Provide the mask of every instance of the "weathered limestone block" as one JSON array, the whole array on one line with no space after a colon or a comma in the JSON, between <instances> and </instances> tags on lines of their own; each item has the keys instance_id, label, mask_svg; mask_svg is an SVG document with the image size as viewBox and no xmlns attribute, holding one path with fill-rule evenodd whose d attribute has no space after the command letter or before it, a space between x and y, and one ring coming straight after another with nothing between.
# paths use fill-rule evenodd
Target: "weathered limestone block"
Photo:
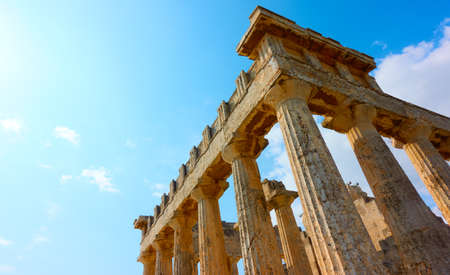
<instances>
[{"instance_id":1,"label":"weathered limestone block","mask_svg":"<svg viewBox=\"0 0 450 275\"><path fill-rule=\"evenodd\" d=\"M245 71L242 70L236 80L237 93L238 93L239 98L241 98L245 95L247 91L248 81L248 77Z\"/></svg>"},{"instance_id":2,"label":"weathered limestone block","mask_svg":"<svg viewBox=\"0 0 450 275\"><path fill-rule=\"evenodd\" d=\"M178 187L178 183L174 180L173 179L170 183L169 199L172 200L175 195L176 191L177 193Z\"/></svg>"},{"instance_id":3,"label":"weathered limestone block","mask_svg":"<svg viewBox=\"0 0 450 275\"><path fill-rule=\"evenodd\" d=\"M139 256L138 261L142 263L143 265L143 275L154 275L155 273L155 271L156 257L155 252L152 252L148 251L143 253Z\"/></svg>"},{"instance_id":4,"label":"weathered limestone block","mask_svg":"<svg viewBox=\"0 0 450 275\"><path fill-rule=\"evenodd\" d=\"M155 240L152 244L156 252L155 275L172 275L172 266L173 244L173 234L161 233L156 236Z\"/></svg>"},{"instance_id":5,"label":"weathered limestone block","mask_svg":"<svg viewBox=\"0 0 450 275\"><path fill-rule=\"evenodd\" d=\"M274 209L275 211L278 224L278 229L284 256L284 260L286 265L287 274L298 275L304 274L305 275L313 274L309 262L305 249L304 244L301 238L301 234L295 220L293 212L290 206L294 200L298 197L297 192L286 190L282 183L274 180L270 181L266 179L262 182L264 194L270 208Z\"/></svg>"},{"instance_id":6,"label":"weathered limestone block","mask_svg":"<svg viewBox=\"0 0 450 275\"><path fill-rule=\"evenodd\" d=\"M144 238L147 232L149 225L148 227L148 222L149 216L139 216L137 220L136 218L134 221L134 228L137 229L141 230L141 243Z\"/></svg>"},{"instance_id":7,"label":"weathered limestone block","mask_svg":"<svg viewBox=\"0 0 450 275\"><path fill-rule=\"evenodd\" d=\"M158 205L157 204L154 208L154 216L156 220L160 215L161 213L161 207Z\"/></svg>"},{"instance_id":8,"label":"weathered limestone block","mask_svg":"<svg viewBox=\"0 0 450 275\"><path fill-rule=\"evenodd\" d=\"M374 198L370 197L358 186L350 184L347 184L347 188L352 198L356 208L362 219L362 220L377 251L381 251L380 241L392 236L392 234L388 226L385 221L384 217L380 211L378 207Z\"/></svg>"},{"instance_id":9,"label":"weathered limestone block","mask_svg":"<svg viewBox=\"0 0 450 275\"><path fill-rule=\"evenodd\" d=\"M208 147L211 141L212 137L212 130L210 126L208 124L203 131L202 134L202 143L206 144L205 145L205 147Z\"/></svg>"},{"instance_id":10,"label":"weathered limestone block","mask_svg":"<svg viewBox=\"0 0 450 275\"><path fill-rule=\"evenodd\" d=\"M365 104L360 104L353 107L353 119L352 126L347 133L348 138L371 188L375 196L376 201L390 229L402 259L404 271L410 273L426 274L431 271L435 274L450 274L450 232L448 226L439 221L425 204L383 140L373 125L372 122L376 115L376 109Z\"/></svg>"},{"instance_id":11,"label":"weathered limestone block","mask_svg":"<svg viewBox=\"0 0 450 275\"><path fill-rule=\"evenodd\" d=\"M315 253L312 245L311 240L307 233L308 232L302 231L300 233L301 241L302 241L305 248L306 256L307 254L309 264L313 275L320 275L319 267L317 261Z\"/></svg>"},{"instance_id":12,"label":"weathered limestone block","mask_svg":"<svg viewBox=\"0 0 450 275\"><path fill-rule=\"evenodd\" d=\"M406 123L401 131L405 141L403 148L412 162L419 175L442 213L447 223L450 223L450 168L448 164L443 158L442 156L431 143L429 140L431 133L431 127L424 122Z\"/></svg>"},{"instance_id":13,"label":"weathered limestone block","mask_svg":"<svg viewBox=\"0 0 450 275\"><path fill-rule=\"evenodd\" d=\"M370 236L375 247L383 259L383 265L389 270L390 274L400 274L402 264L397 247L393 241L392 234L388 226L373 197L369 197L358 185L353 185L350 183L347 184L347 188L352 198L356 208L361 217L364 224Z\"/></svg>"},{"instance_id":14,"label":"weathered limestone block","mask_svg":"<svg viewBox=\"0 0 450 275\"><path fill-rule=\"evenodd\" d=\"M329 274L368 274L385 274L385 270L356 209L347 191L344 183L312 116L308 108L307 101L312 90L311 86L305 82L294 79L282 80L271 89L267 96L265 101L275 109L287 149L303 208L307 217L309 226L306 230L311 233L315 250L319 256L318 260L322 273Z\"/></svg>"},{"instance_id":15,"label":"weathered limestone block","mask_svg":"<svg viewBox=\"0 0 450 275\"><path fill-rule=\"evenodd\" d=\"M192 228L197 220L194 213L185 211L179 211L173 218L169 223L169 225L174 231L174 258L173 271L175 275L190 275L194 274L195 266L195 257L193 243L193 239Z\"/></svg>"},{"instance_id":16,"label":"weathered limestone block","mask_svg":"<svg viewBox=\"0 0 450 275\"><path fill-rule=\"evenodd\" d=\"M228 103L224 101L222 101L222 102L218 109L218 118L220 125L220 127L223 127L230 114L230 108Z\"/></svg>"},{"instance_id":17,"label":"weathered limestone block","mask_svg":"<svg viewBox=\"0 0 450 275\"><path fill-rule=\"evenodd\" d=\"M199 233L198 242L200 262L200 270L201 274L222 274L226 275L231 274L230 266L227 260L227 256L225 246L224 236L220 214L220 210L218 200L228 186L227 181L217 181L209 177L203 177L200 181L198 186L193 191L191 195L198 203L198 231Z\"/></svg>"},{"instance_id":18,"label":"weathered limestone block","mask_svg":"<svg viewBox=\"0 0 450 275\"><path fill-rule=\"evenodd\" d=\"M169 197L165 192L161 197L161 204L160 204L162 212L164 210L169 202Z\"/></svg>"},{"instance_id":19,"label":"weathered limestone block","mask_svg":"<svg viewBox=\"0 0 450 275\"><path fill-rule=\"evenodd\" d=\"M256 161L257 154L265 145L267 141L253 137L245 136L235 136L234 140L223 149L222 156L224 160L232 164L232 169L235 188L242 256L244 263L246 274L270 274L279 275L283 274L283 270L280 255L274 252L279 251L277 246L276 239L262 189L259 171Z\"/></svg>"},{"instance_id":20,"label":"weathered limestone block","mask_svg":"<svg viewBox=\"0 0 450 275\"><path fill-rule=\"evenodd\" d=\"M179 169L179 175L176 181L177 181L178 185L179 185L178 188L180 188L184 183L184 181L187 175L187 168L185 164L182 164Z\"/></svg>"}]
</instances>

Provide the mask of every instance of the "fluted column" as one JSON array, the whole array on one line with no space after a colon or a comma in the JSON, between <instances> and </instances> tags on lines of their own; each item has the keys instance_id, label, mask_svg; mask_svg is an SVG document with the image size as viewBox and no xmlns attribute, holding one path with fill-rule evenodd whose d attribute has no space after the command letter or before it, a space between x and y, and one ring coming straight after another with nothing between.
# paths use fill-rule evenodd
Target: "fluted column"
<instances>
[{"instance_id":1,"label":"fluted column","mask_svg":"<svg viewBox=\"0 0 450 275\"><path fill-rule=\"evenodd\" d=\"M277 218L279 234L287 270L289 275L312 275L312 272L302 239L301 238L300 231L295 220L294 214L291 207L292 202L298 197L297 192L286 190L284 186L281 182L265 180L263 182L263 188L266 199L270 208L274 209Z\"/></svg>"},{"instance_id":2,"label":"fluted column","mask_svg":"<svg viewBox=\"0 0 450 275\"><path fill-rule=\"evenodd\" d=\"M231 274L230 267L227 260L227 256L225 248L224 236L218 200L222 195L225 189L228 188L228 183L222 180L217 181L209 177L203 177L197 186L193 191L191 195L198 203L198 232L200 264L200 273L205 275L212 274L222 274L227 275Z\"/></svg>"},{"instance_id":3,"label":"fluted column","mask_svg":"<svg viewBox=\"0 0 450 275\"><path fill-rule=\"evenodd\" d=\"M172 227L174 231L174 255L173 274L178 275L190 275L194 274L195 266L195 257L193 243L193 235L192 228L197 220L193 212L189 211L177 211L172 219L169 223L170 227Z\"/></svg>"},{"instance_id":4,"label":"fluted column","mask_svg":"<svg viewBox=\"0 0 450 275\"><path fill-rule=\"evenodd\" d=\"M302 231L300 235L302 241L304 246L305 250L311 269L313 275L319 275L322 273L320 273L316 258L316 255L312 246L310 238L307 233L306 231Z\"/></svg>"},{"instance_id":5,"label":"fluted column","mask_svg":"<svg viewBox=\"0 0 450 275\"><path fill-rule=\"evenodd\" d=\"M242 255L246 274L270 274L279 275L283 274L281 259L276 241L276 237L267 207L261 185L259 170L256 161L256 157L262 149L267 143L265 139L260 139L250 136L235 136L230 144L225 147L222 154L223 159L232 164L232 168L235 190Z\"/></svg>"},{"instance_id":6,"label":"fluted column","mask_svg":"<svg viewBox=\"0 0 450 275\"><path fill-rule=\"evenodd\" d=\"M405 272L413 274L428 274L427 272L434 274L450 274L450 240L449 229L446 225L439 221L425 204L374 126L372 122L376 115L375 108L364 104L360 104L353 107L353 125L347 133L348 138L375 197L377 205L384 216L393 236L403 262Z\"/></svg>"},{"instance_id":7,"label":"fluted column","mask_svg":"<svg viewBox=\"0 0 450 275\"><path fill-rule=\"evenodd\" d=\"M385 274L385 270L356 209L347 191L343 180L336 166L307 105L307 101L312 91L311 85L298 79L280 80L269 92L266 98L266 103L270 104L275 110L285 143L301 201L310 226L309 230L320 259L318 260L322 273L329 274Z\"/></svg>"},{"instance_id":8,"label":"fluted column","mask_svg":"<svg viewBox=\"0 0 450 275\"><path fill-rule=\"evenodd\" d=\"M140 255L138 261L142 263L143 265L143 275L153 275L155 274L156 254L155 252L146 251Z\"/></svg>"},{"instance_id":9,"label":"fluted column","mask_svg":"<svg viewBox=\"0 0 450 275\"><path fill-rule=\"evenodd\" d=\"M237 264L239 262L240 258L236 257L229 257L229 261L231 268L231 275L239 275Z\"/></svg>"},{"instance_id":10,"label":"fluted column","mask_svg":"<svg viewBox=\"0 0 450 275\"><path fill-rule=\"evenodd\" d=\"M431 143L429 137L431 133L431 128L424 123L412 123L411 125L407 125L403 131L406 142L403 146L403 148L412 162L419 175L442 213L447 223L450 223L450 168L448 164L441 155Z\"/></svg>"},{"instance_id":11,"label":"fluted column","mask_svg":"<svg viewBox=\"0 0 450 275\"><path fill-rule=\"evenodd\" d=\"M155 275L172 275L172 266L173 244L172 234L168 235L168 234L161 233L157 235L155 240L152 245L156 251L156 260Z\"/></svg>"}]
</instances>

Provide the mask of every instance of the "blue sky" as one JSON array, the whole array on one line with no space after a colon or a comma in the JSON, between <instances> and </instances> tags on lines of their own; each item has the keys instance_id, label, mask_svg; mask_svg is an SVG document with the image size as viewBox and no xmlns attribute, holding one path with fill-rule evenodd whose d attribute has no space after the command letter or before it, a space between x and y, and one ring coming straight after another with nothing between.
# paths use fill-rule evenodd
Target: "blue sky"
<instances>
[{"instance_id":1,"label":"blue sky","mask_svg":"<svg viewBox=\"0 0 450 275\"><path fill-rule=\"evenodd\" d=\"M187 160L190 149L200 141L202 129L215 120L217 107L223 99L228 99L235 88L234 81L241 69L249 69L250 61L236 54L235 47L249 25L248 17L256 5L261 5L312 29L376 58L379 68L374 74L386 92L449 116L448 76L450 72L450 1L431 1L416 1L244 1L227 1L221 4L195 1L29 1L1 1L0 6L0 176L0 274L42 275L63 274L140 274L142 266L136 262L140 235L132 226L133 218L143 214L153 214L153 206L160 202L160 194L167 191L170 180L177 177L179 165ZM290 188L294 188L279 129L275 128L268 136L272 143L259 159L262 176L284 180ZM345 180L359 183L367 188L361 171L344 136L322 129L325 138ZM427 203L438 213L429 195L403 152L392 149ZM233 190L229 188L221 200L223 220L236 221ZM302 211L297 201L294 206L297 215Z\"/></svg>"}]
</instances>

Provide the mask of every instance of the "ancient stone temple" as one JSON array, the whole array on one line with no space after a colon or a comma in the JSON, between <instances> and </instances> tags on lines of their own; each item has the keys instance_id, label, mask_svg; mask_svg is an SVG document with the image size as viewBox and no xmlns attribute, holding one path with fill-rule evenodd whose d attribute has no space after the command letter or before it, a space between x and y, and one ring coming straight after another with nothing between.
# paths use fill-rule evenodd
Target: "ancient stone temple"
<instances>
[{"instance_id":1,"label":"ancient stone temple","mask_svg":"<svg viewBox=\"0 0 450 275\"><path fill-rule=\"evenodd\" d=\"M249 70L240 72L236 80L236 89L228 100L219 105L217 119L203 130L201 142L192 148L188 161L180 167L178 177L170 182L170 193L162 196L160 205L155 206L153 216L141 216L135 220L135 227L143 231L138 260L144 265L144 274L237 274L236 263L241 257L247 274L450 274L450 228L444 221L433 214L425 204L391 152L382 137L391 139L395 146L405 150L446 220L450 223L450 170L447 161L450 157L450 119L385 93L368 73L376 67L373 58L349 48L310 29L301 28L292 21L258 6L250 16L250 26L237 47L237 53L254 61ZM345 184L313 118L312 114L324 116L323 126L346 135L375 197L369 197L356 186ZM278 121L281 129L297 188L294 192L286 190L281 182L261 180L256 160L268 143L264 137ZM222 222L218 200L229 185L225 180L232 174L234 183L238 221L235 225ZM304 232L298 229L290 204L298 196L302 204ZM273 228L269 212L274 209L278 226Z\"/></svg>"}]
</instances>

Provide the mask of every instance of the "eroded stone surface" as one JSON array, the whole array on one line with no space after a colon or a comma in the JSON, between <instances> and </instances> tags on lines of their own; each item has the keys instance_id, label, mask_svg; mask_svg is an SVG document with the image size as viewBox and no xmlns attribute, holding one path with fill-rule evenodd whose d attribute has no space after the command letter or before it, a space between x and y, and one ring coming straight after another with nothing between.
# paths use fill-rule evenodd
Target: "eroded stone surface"
<instances>
[{"instance_id":1,"label":"eroded stone surface","mask_svg":"<svg viewBox=\"0 0 450 275\"><path fill-rule=\"evenodd\" d=\"M431 272L438 274L445 274L450 272L450 233L449 228L443 223L439 221L425 204L383 140L374 127L372 122L376 114L376 109L369 105L361 104L353 107L353 124L347 133L348 138L375 197L378 205L392 233L393 238L399 250L405 272L424 274Z\"/></svg>"},{"instance_id":2,"label":"eroded stone surface","mask_svg":"<svg viewBox=\"0 0 450 275\"><path fill-rule=\"evenodd\" d=\"M258 147L261 142L253 136L238 136L234 141L225 147L222 154L224 159L232 165L237 207L242 256L246 273L251 274L283 274L283 270L280 255L273 252L279 252L275 235L261 185L260 177L255 155L253 149Z\"/></svg>"},{"instance_id":3,"label":"eroded stone surface","mask_svg":"<svg viewBox=\"0 0 450 275\"><path fill-rule=\"evenodd\" d=\"M371 57L343 46L336 41L309 29L302 28L292 21L258 6L250 17L251 25L238 46L237 53L255 60L249 70L240 72L236 81L236 89L230 98L219 106L217 119L203 130L201 142L190 150L188 161L180 166L178 177L170 183L170 194L162 196L160 205L155 206L154 217L139 217L134 226L142 231L141 256L155 251L156 274L171 274L169 263L173 249L174 232L169 230L169 225L192 198L204 178L210 177L221 183L233 172L239 217L242 251L247 274L281 274L281 253L267 254L266 250L279 251L270 222L255 160L267 144L262 138L278 120L281 126L304 210L303 222L307 230L301 234L305 249L313 274L320 270L321 274L385 274L377 249L384 252L384 261L395 258L394 247L398 246L404 265L403 270L393 267L388 268L391 273L399 272L445 274L444 258L450 258L448 250L448 228L418 201L412 187L401 188L390 183L399 181L402 186L408 185L401 171L396 168L395 160L385 152L379 134L391 138L403 146L447 220L449 215L448 164L444 161L450 159L450 119L393 97L382 91L373 78L367 74L376 66ZM349 136L369 182L378 177L383 187L375 187L376 202L381 201L381 212L393 236L380 241L383 236L382 225L371 226L369 218L359 210L375 211L372 203L352 201L310 113L326 116L324 125ZM352 107L359 104L368 104L376 110L369 133L354 127ZM206 221L214 220L212 228L207 221L200 224L201 230L219 233L217 206L212 200L207 203L198 201L198 217ZM202 260L207 265L219 261L232 265L238 256L230 256L237 242L227 236L227 229L223 229L226 259ZM428 130L426 135L405 136L405 130L417 121L421 121ZM220 244L217 252L204 242L212 241L203 235L198 244L204 254L224 253ZM176 244L187 237L181 238L179 229ZM273 92L281 87L283 91L277 95ZM187 250L175 248L175 253ZM264 237L261 232L269 233Z\"/></svg>"},{"instance_id":4,"label":"eroded stone surface","mask_svg":"<svg viewBox=\"0 0 450 275\"><path fill-rule=\"evenodd\" d=\"M429 139L431 132L431 127L427 124L421 121L406 123L405 124L401 132L404 137L405 142L403 148L412 162L422 180L448 223L450 222L450 168L448 164L431 143Z\"/></svg>"},{"instance_id":5,"label":"eroded stone surface","mask_svg":"<svg viewBox=\"0 0 450 275\"><path fill-rule=\"evenodd\" d=\"M294 214L290 206L297 196L297 192L286 190L284 186L281 182L265 179L262 184L265 196L270 208L275 210L278 226L279 237L282 245L286 270L289 275L309 275L313 274L305 248L304 243L301 238L301 234L295 220Z\"/></svg>"},{"instance_id":6,"label":"eroded stone surface","mask_svg":"<svg viewBox=\"0 0 450 275\"><path fill-rule=\"evenodd\" d=\"M230 265L225 248L225 243L218 200L228 186L228 183L224 181L215 181L214 179L207 177L209 178L203 178L201 183L194 190L192 194L193 198L197 200L198 204L198 238L200 261L200 270L201 274L222 274L226 275L231 274Z\"/></svg>"},{"instance_id":7,"label":"eroded stone surface","mask_svg":"<svg viewBox=\"0 0 450 275\"><path fill-rule=\"evenodd\" d=\"M310 232L316 246L315 250L320 251L320 257L319 264L326 274L334 274L349 273L362 274L370 271L374 274L384 274L385 270L377 253L349 195L341 177L307 105L306 101L309 97L313 87L307 83L293 79L288 79L274 86L266 98L266 102L275 108L285 143L304 212L309 220L307 230Z\"/></svg>"}]
</instances>

